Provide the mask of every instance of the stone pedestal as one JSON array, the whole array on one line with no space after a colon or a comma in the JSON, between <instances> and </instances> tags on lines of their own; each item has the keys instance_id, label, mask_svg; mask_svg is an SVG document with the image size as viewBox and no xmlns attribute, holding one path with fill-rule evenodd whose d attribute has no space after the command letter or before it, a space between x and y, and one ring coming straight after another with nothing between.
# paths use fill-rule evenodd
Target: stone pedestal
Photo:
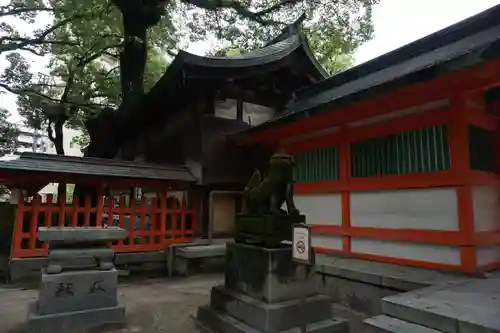
<instances>
[{"instance_id":1,"label":"stone pedestal","mask_svg":"<svg viewBox=\"0 0 500 333\"><path fill-rule=\"evenodd\" d=\"M331 303L328 297L317 294L312 277L313 272L308 272L311 276L306 280L298 275L298 266L291 261L292 251L291 247L270 249L257 246L242 244L227 244L227 252L225 285L212 288L210 304L198 309L197 318L199 324L217 332L250 332L255 333L300 332L299 328L302 321L307 322L307 332L328 333L348 333L348 323L331 317ZM305 304L301 304L300 298L305 295Z\"/></svg>"},{"instance_id":2,"label":"stone pedestal","mask_svg":"<svg viewBox=\"0 0 500 333\"><path fill-rule=\"evenodd\" d=\"M237 214L235 218L235 241L238 243L245 243L253 245L260 245L269 248L278 248L283 240L292 241L292 228L294 224L305 222L305 215L271 214Z\"/></svg>"},{"instance_id":3,"label":"stone pedestal","mask_svg":"<svg viewBox=\"0 0 500 333\"><path fill-rule=\"evenodd\" d=\"M118 271L112 266L113 251L103 245L107 242L122 238L125 234L124 230L117 228L112 229L94 228L40 228L40 239L49 241L49 266L42 269L41 282L37 301L28 307L28 318L27 333L52 333L56 332L73 333L83 333L93 328L108 324L121 324L125 322L125 307L119 304L117 296Z\"/></svg>"}]
</instances>

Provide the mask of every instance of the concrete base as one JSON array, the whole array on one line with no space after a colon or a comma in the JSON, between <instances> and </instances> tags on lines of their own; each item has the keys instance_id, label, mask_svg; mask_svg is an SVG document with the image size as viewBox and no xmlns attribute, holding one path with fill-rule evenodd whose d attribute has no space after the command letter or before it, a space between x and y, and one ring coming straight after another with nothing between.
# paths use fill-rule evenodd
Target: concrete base
<instances>
[{"instance_id":1,"label":"concrete base","mask_svg":"<svg viewBox=\"0 0 500 333\"><path fill-rule=\"evenodd\" d=\"M28 320L26 333L53 333L57 332L72 333L82 333L94 328L107 324L125 324L125 307L121 305L111 307L78 311L41 315L37 314L37 303L31 303L28 312Z\"/></svg>"},{"instance_id":2,"label":"concrete base","mask_svg":"<svg viewBox=\"0 0 500 333\"><path fill-rule=\"evenodd\" d=\"M291 261L292 255L292 247L276 248L267 249L262 247L235 243L237 244L227 244L225 279L225 288L236 291L261 301L270 303L296 299L303 295L310 296L317 294L314 278L314 271L310 269L309 276L306 283L300 276L298 270L300 266Z\"/></svg>"},{"instance_id":3,"label":"concrete base","mask_svg":"<svg viewBox=\"0 0 500 333\"><path fill-rule=\"evenodd\" d=\"M288 330L276 331L261 331L254 328L222 312L213 309L207 306L205 306L198 309L197 317L198 323L202 328L213 331L223 333L272 333L300 333L300 328L296 327ZM308 324L306 328L306 332L311 333L348 333L349 331L348 325L346 321L333 319L329 319L322 321Z\"/></svg>"},{"instance_id":4,"label":"concrete base","mask_svg":"<svg viewBox=\"0 0 500 333\"><path fill-rule=\"evenodd\" d=\"M118 272L115 268L109 271L90 270L86 271L75 271L63 272L59 274L48 274L42 269L42 280L39 292L37 313L41 315L72 311L77 311L102 307L113 307L118 305L117 298L117 288Z\"/></svg>"},{"instance_id":5,"label":"concrete base","mask_svg":"<svg viewBox=\"0 0 500 333\"><path fill-rule=\"evenodd\" d=\"M306 306L302 309L298 299L275 303L265 303L251 298L243 294L231 291L220 286L212 288L210 308L214 310L225 313L233 318L258 330L264 332L279 332L299 326L302 320L309 322L319 322L331 318L331 314L330 297L319 295L306 298Z\"/></svg>"},{"instance_id":6,"label":"concrete base","mask_svg":"<svg viewBox=\"0 0 500 333\"><path fill-rule=\"evenodd\" d=\"M198 309L197 317L198 323L202 326L217 332L251 332L255 333L300 332L301 323L307 323L307 332L329 332L348 333L348 322L332 319L330 297L319 295L314 291L314 279L310 275L304 280L297 272L298 266L291 261L291 248L270 249L242 244L227 244L227 256L225 285L212 288L210 305ZM306 298L303 305L300 300L301 296Z\"/></svg>"}]
</instances>

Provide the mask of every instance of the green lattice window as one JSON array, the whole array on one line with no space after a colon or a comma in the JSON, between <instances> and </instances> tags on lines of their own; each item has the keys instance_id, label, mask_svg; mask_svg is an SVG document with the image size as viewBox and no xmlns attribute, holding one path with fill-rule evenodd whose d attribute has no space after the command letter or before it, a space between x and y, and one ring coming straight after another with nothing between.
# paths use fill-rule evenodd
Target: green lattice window
<instances>
[{"instance_id":1,"label":"green lattice window","mask_svg":"<svg viewBox=\"0 0 500 333\"><path fill-rule=\"evenodd\" d=\"M294 171L294 179L298 182L307 182L331 180L335 180L339 179L339 155L337 147L325 147L299 153L295 155L295 159L297 166Z\"/></svg>"},{"instance_id":2,"label":"green lattice window","mask_svg":"<svg viewBox=\"0 0 500 333\"><path fill-rule=\"evenodd\" d=\"M448 131L447 125L441 125L418 130L411 131L357 142L351 145L352 173L352 177L372 177L392 175L398 175L414 173L446 170L450 168L450 153Z\"/></svg>"},{"instance_id":3,"label":"green lattice window","mask_svg":"<svg viewBox=\"0 0 500 333\"><path fill-rule=\"evenodd\" d=\"M468 130L470 158L470 165L471 169L484 171L495 172L495 154L494 150L495 140L495 136L494 132L475 126L469 126Z\"/></svg>"}]
</instances>

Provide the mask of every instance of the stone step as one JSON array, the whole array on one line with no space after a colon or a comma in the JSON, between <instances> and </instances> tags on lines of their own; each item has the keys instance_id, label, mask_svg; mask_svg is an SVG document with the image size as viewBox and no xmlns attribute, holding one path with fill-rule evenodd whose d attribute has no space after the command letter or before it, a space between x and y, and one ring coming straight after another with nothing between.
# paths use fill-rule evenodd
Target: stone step
<instances>
[{"instance_id":1,"label":"stone step","mask_svg":"<svg viewBox=\"0 0 500 333\"><path fill-rule=\"evenodd\" d=\"M299 299L275 303L265 303L252 298L240 293L228 290L222 286L213 287L211 294L211 307L216 310L223 312L253 327L262 331L269 331L274 332L289 329L300 325L301 319L310 322L317 322L332 318L331 302L329 297L322 295L311 296L306 299L306 308L302 309Z\"/></svg>"},{"instance_id":2,"label":"stone step","mask_svg":"<svg viewBox=\"0 0 500 333\"><path fill-rule=\"evenodd\" d=\"M451 283L429 287L406 293L390 296L382 299L382 313L395 318L414 323L447 333L500 333L500 278L498 279L473 279L457 283Z\"/></svg>"},{"instance_id":3,"label":"stone step","mask_svg":"<svg viewBox=\"0 0 500 333\"><path fill-rule=\"evenodd\" d=\"M439 331L419 325L411 323L395 318L384 315L380 315L375 317L367 319L363 322L363 333L442 333L442 331Z\"/></svg>"},{"instance_id":4,"label":"stone step","mask_svg":"<svg viewBox=\"0 0 500 333\"><path fill-rule=\"evenodd\" d=\"M266 333L268 332L258 330L228 315L213 309L208 306L203 306L198 308L197 319L198 324L207 331L214 331L220 333ZM322 321L309 324L306 330L307 333L349 333L349 328L347 322L343 320L332 319ZM278 333L300 333L300 328L296 327L285 331L275 332Z\"/></svg>"}]
</instances>

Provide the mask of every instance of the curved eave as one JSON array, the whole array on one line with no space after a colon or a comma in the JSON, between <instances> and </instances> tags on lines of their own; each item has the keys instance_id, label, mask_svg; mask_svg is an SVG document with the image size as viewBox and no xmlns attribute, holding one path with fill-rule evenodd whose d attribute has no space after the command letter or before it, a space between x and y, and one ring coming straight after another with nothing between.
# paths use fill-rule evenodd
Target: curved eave
<instances>
[{"instance_id":1,"label":"curved eave","mask_svg":"<svg viewBox=\"0 0 500 333\"><path fill-rule=\"evenodd\" d=\"M325 70L315 57L313 52L310 47L307 38L303 33L304 32L300 32L300 40L302 48L309 60L314 69L316 70L318 74L316 78L319 81L323 80L329 77L329 73Z\"/></svg>"},{"instance_id":2,"label":"curved eave","mask_svg":"<svg viewBox=\"0 0 500 333\"><path fill-rule=\"evenodd\" d=\"M260 75L273 70L290 65L303 66L306 70L304 75L311 77L317 81L325 78L327 74L314 57L304 36L300 34L295 34L279 42L267 46L261 49L238 56L230 57L209 57L196 55L183 51L179 53L178 57L182 62L182 67L186 70L186 75L190 78L242 78L252 76ZM309 62L310 66L304 66Z\"/></svg>"}]
</instances>

